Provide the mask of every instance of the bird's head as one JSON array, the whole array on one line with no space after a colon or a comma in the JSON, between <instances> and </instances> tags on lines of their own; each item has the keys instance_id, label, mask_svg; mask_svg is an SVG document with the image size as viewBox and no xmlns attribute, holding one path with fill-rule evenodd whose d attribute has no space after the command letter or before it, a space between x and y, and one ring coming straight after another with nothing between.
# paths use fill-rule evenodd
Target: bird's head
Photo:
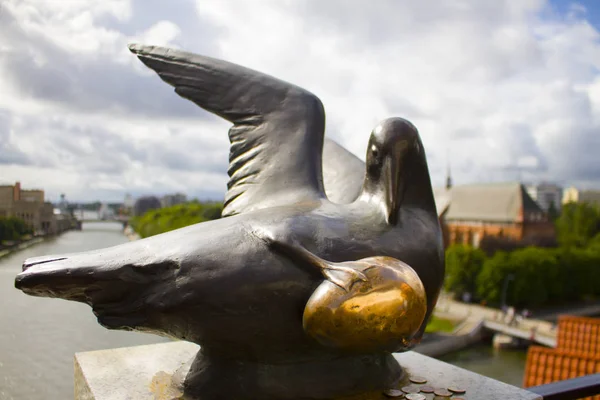
<instances>
[{"instance_id":1,"label":"bird's head","mask_svg":"<svg viewBox=\"0 0 600 400\"><path fill-rule=\"evenodd\" d=\"M423 147L418 131L413 124L403 118L390 118L383 121L372 131L368 145L366 159L366 173L363 188L363 196L375 197L382 207L388 223L394 226L397 222L399 208L407 183L407 173L411 167L416 166L412 163L424 160Z\"/></svg>"}]
</instances>

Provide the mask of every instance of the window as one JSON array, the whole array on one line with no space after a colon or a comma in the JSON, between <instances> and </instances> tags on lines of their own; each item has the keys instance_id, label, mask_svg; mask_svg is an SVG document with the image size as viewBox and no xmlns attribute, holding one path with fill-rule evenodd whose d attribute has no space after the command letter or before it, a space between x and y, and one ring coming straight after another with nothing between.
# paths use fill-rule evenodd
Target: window
<instances>
[{"instance_id":1,"label":"window","mask_svg":"<svg viewBox=\"0 0 600 400\"><path fill-rule=\"evenodd\" d=\"M471 239L471 245L476 248L478 248L480 243L480 233L478 232L473 232Z\"/></svg>"}]
</instances>

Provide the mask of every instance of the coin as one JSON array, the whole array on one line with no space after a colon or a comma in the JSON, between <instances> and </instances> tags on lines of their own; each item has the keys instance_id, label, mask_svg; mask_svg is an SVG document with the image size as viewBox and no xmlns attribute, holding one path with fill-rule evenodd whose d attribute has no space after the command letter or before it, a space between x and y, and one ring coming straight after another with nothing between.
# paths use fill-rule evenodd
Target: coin
<instances>
[{"instance_id":1,"label":"coin","mask_svg":"<svg viewBox=\"0 0 600 400\"><path fill-rule=\"evenodd\" d=\"M437 396L444 397L448 397L452 396L452 393L445 389L442 388L434 390L434 394Z\"/></svg>"},{"instance_id":2,"label":"coin","mask_svg":"<svg viewBox=\"0 0 600 400\"><path fill-rule=\"evenodd\" d=\"M427 382L427 379L423 377L419 376L413 376L415 377L410 377L410 381L417 384L423 384Z\"/></svg>"},{"instance_id":3,"label":"coin","mask_svg":"<svg viewBox=\"0 0 600 400\"><path fill-rule=\"evenodd\" d=\"M467 391L463 388L458 386L451 386L447 389L451 392L461 394L465 393Z\"/></svg>"},{"instance_id":4,"label":"coin","mask_svg":"<svg viewBox=\"0 0 600 400\"><path fill-rule=\"evenodd\" d=\"M420 391L424 393L432 393L434 392L434 388L433 387L428 385L423 385L425 386L420 387Z\"/></svg>"},{"instance_id":5,"label":"coin","mask_svg":"<svg viewBox=\"0 0 600 400\"><path fill-rule=\"evenodd\" d=\"M426 396L422 394L418 393L410 393L405 396L405 398L408 400L426 400Z\"/></svg>"},{"instance_id":6,"label":"coin","mask_svg":"<svg viewBox=\"0 0 600 400\"><path fill-rule=\"evenodd\" d=\"M419 388L414 385L411 385L403 387L402 386L401 390L406 393L417 393L419 392Z\"/></svg>"},{"instance_id":7,"label":"coin","mask_svg":"<svg viewBox=\"0 0 600 400\"><path fill-rule=\"evenodd\" d=\"M389 389L384 391L384 395L388 397L399 398L400 398L404 397L404 393L400 390L394 389Z\"/></svg>"}]
</instances>

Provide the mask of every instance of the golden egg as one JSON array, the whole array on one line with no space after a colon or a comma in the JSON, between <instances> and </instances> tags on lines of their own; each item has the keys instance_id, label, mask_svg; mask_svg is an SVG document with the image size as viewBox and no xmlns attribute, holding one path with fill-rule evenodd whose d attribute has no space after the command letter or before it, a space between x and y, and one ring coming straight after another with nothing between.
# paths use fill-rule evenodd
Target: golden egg
<instances>
[{"instance_id":1,"label":"golden egg","mask_svg":"<svg viewBox=\"0 0 600 400\"><path fill-rule=\"evenodd\" d=\"M425 289L416 272L407 264L391 257L371 257L352 262L330 264L335 267L349 267L363 274L364 280L353 280L347 275L344 279L349 283L345 288L329 279L324 280L311 296L304 310L303 321L304 330L319 342L324 345L354 352L398 351L404 348L423 323L427 309ZM339 278L343 272L332 270Z\"/></svg>"}]
</instances>

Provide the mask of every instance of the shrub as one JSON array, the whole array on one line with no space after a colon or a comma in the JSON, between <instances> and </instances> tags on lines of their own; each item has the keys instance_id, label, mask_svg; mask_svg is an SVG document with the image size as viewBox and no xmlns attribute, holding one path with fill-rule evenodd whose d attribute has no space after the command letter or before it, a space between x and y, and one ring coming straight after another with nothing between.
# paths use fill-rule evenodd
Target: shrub
<instances>
[{"instance_id":1,"label":"shrub","mask_svg":"<svg viewBox=\"0 0 600 400\"><path fill-rule=\"evenodd\" d=\"M143 238L174 230L198 223L220 218L222 209L222 203L205 203L193 202L184 204L176 205L171 207L151 210L141 216L133 218L130 223L134 230Z\"/></svg>"},{"instance_id":2,"label":"shrub","mask_svg":"<svg viewBox=\"0 0 600 400\"><path fill-rule=\"evenodd\" d=\"M600 252L593 249L563 248L557 249L549 249L531 247L510 252L499 252L484 262L482 270L477 279L477 294L491 304L500 305L502 301L502 293L506 280L509 279L506 294L507 303L516 306L538 307L544 305L558 304L568 301L578 301L585 300L590 297L600 295Z\"/></svg>"},{"instance_id":3,"label":"shrub","mask_svg":"<svg viewBox=\"0 0 600 400\"><path fill-rule=\"evenodd\" d=\"M9 241L18 240L25 236L33 233L32 229L26 222L21 219L14 217L0 217L0 241Z\"/></svg>"},{"instance_id":4,"label":"shrub","mask_svg":"<svg viewBox=\"0 0 600 400\"><path fill-rule=\"evenodd\" d=\"M600 233L600 209L596 206L586 203L569 203L562 206L561 214L556 221L557 237L561 246L568 247L586 247L594 237Z\"/></svg>"}]
</instances>

